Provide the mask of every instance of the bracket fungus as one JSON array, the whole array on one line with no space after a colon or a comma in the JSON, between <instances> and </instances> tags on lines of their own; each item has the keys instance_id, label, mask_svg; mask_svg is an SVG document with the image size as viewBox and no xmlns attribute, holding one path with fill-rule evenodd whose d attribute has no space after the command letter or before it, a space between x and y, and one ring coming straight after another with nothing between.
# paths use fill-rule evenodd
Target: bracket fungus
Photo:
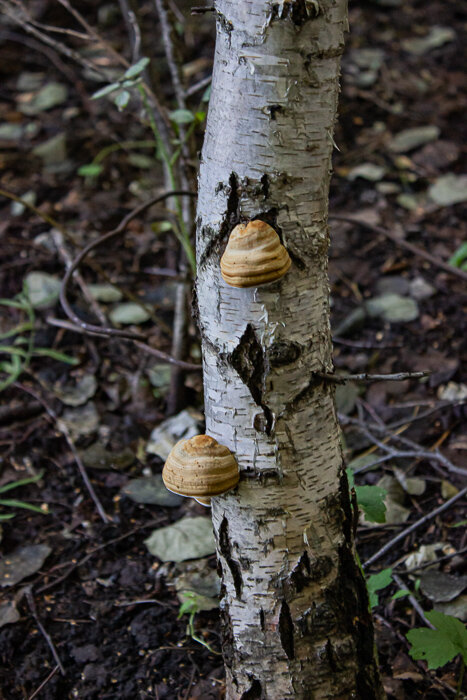
<instances>
[{"instance_id":1,"label":"bracket fungus","mask_svg":"<svg viewBox=\"0 0 467 700\"><path fill-rule=\"evenodd\" d=\"M169 491L184 496L193 498L202 505L209 506L212 496L219 495L235 487L239 480L239 469L235 458L228 448L220 444L212 437L205 435L198 435L190 439L179 441L170 452L163 469L162 476L165 486Z\"/></svg>"},{"instance_id":2,"label":"bracket fungus","mask_svg":"<svg viewBox=\"0 0 467 700\"><path fill-rule=\"evenodd\" d=\"M227 246L220 262L221 273L225 282L231 286L242 288L263 285L274 281L282 277L290 268L291 260L276 231L268 224L260 220L255 220L245 224L239 224L231 232Z\"/></svg>"}]
</instances>

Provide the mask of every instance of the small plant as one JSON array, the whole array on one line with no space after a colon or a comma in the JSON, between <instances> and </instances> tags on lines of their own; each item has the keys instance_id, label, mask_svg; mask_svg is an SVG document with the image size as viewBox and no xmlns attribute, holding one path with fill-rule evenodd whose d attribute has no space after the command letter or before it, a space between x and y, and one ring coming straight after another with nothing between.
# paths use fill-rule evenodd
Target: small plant
<instances>
[{"instance_id":1,"label":"small plant","mask_svg":"<svg viewBox=\"0 0 467 700\"><path fill-rule=\"evenodd\" d=\"M463 270L467 270L467 240L460 245L460 246L454 253L449 260L448 263L453 266L459 268Z\"/></svg>"},{"instance_id":2,"label":"small plant","mask_svg":"<svg viewBox=\"0 0 467 700\"><path fill-rule=\"evenodd\" d=\"M0 334L0 342L13 337L12 345L0 345L0 355L10 356L5 360L0 360L0 369L7 377L0 382L0 392L19 379L22 373L29 368L32 357L37 356L48 357L72 365L78 364L78 360L55 350L35 346L35 313L26 288L13 299L0 299L0 305L17 309L25 314L26 319L10 330Z\"/></svg>"},{"instance_id":3,"label":"small plant","mask_svg":"<svg viewBox=\"0 0 467 700\"><path fill-rule=\"evenodd\" d=\"M14 499L9 499L0 498L0 522L1 521L9 520L15 517L16 513L5 513L1 512L5 508L19 508L28 510L39 513L46 514L49 512L47 506L43 507L39 507L23 501ZM42 478L43 472L42 472L35 476L8 483L0 487L0 495L24 485L38 482Z\"/></svg>"},{"instance_id":4,"label":"small plant","mask_svg":"<svg viewBox=\"0 0 467 700\"><path fill-rule=\"evenodd\" d=\"M198 597L196 593L192 591L186 591L181 594L185 600L180 606L177 619L181 619L184 614L188 614L189 616L187 628L187 634L195 641L202 645L215 655L219 655L219 652L215 651L207 642L197 636L194 629L194 619L197 612L199 612Z\"/></svg>"},{"instance_id":5,"label":"small plant","mask_svg":"<svg viewBox=\"0 0 467 700\"><path fill-rule=\"evenodd\" d=\"M354 476L352 471L349 467L346 471L350 489L354 488L358 505L364 513L367 520L372 522L383 523L386 521L386 506L384 501L387 492L384 488L376 486L367 485L359 486L355 485Z\"/></svg>"},{"instance_id":6,"label":"small plant","mask_svg":"<svg viewBox=\"0 0 467 700\"><path fill-rule=\"evenodd\" d=\"M461 689L467 658L467 631L461 620L434 610L425 614L426 618L437 629L419 628L410 630L406 635L407 639L412 646L409 652L413 659L426 661L429 669L437 669L445 665L456 657L460 655L461 659L461 666L457 689L456 698L460 697Z\"/></svg>"}]
</instances>

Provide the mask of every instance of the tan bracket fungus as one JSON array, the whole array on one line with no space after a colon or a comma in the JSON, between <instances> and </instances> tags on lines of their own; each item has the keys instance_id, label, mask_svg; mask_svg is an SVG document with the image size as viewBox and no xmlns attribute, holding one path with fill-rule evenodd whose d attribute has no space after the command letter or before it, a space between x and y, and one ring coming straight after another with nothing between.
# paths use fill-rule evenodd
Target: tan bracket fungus
<instances>
[{"instance_id":1,"label":"tan bracket fungus","mask_svg":"<svg viewBox=\"0 0 467 700\"><path fill-rule=\"evenodd\" d=\"M220 495L236 486L239 480L239 469L235 458L228 448L220 444L212 437L205 435L198 435L190 439L179 441L170 452L163 469L162 476L165 486L169 491L184 496L193 498L202 505L209 506L212 496Z\"/></svg>"},{"instance_id":2,"label":"tan bracket fungus","mask_svg":"<svg viewBox=\"0 0 467 700\"><path fill-rule=\"evenodd\" d=\"M231 286L242 288L263 285L274 281L282 277L290 268L291 260L276 231L268 224L260 220L255 220L245 224L239 224L231 232L226 249L220 261L221 274L225 282Z\"/></svg>"}]
</instances>

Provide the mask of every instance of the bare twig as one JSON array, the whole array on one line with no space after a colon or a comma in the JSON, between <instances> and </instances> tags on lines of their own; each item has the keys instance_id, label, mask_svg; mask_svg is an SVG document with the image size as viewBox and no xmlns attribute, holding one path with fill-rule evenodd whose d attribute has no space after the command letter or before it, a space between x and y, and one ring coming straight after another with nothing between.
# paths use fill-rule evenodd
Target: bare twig
<instances>
[{"instance_id":1,"label":"bare twig","mask_svg":"<svg viewBox=\"0 0 467 700\"><path fill-rule=\"evenodd\" d=\"M393 242L398 246L410 251L414 255L425 259L435 266L442 269L450 274L467 281L467 272L459 268L454 267L437 258L426 251L405 240L400 238L396 235L387 229L370 224L350 215L340 215L334 214L329 216L330 220L342 221L348 223L352 223L368 231L384 236Z\"/></svg>"},{"instance_id":2,"label":"bare twig","mask_svg":"<svg viewBox=\"0 0 467 700\"><path fill-rule=\"evenodd\" d=\"M38 687L29 697L28 700L34 700L47 684L60 669L61 668L57 665L56 665L41 684Z\"/></svg>"},{"instance_id":3,"label":"bare twig","mask_svg":"<svg viewBox=\"0 0 467 700\"><path fill-rule=\"evenodd\" d=\"M28 602L28 605L38 627L46 642L61 673L64 677L66 675L65 670L54 644L50 636L46 631L39 619L36 608L34 599L31 591L31 587L29 585L25 590L26 597Z\"/></svg>"},{"instance_id":4,"label":"bare twig","mask_svg":"<svg viewBox=\"0 0 467 700\"><path fill-rule=\"evenodd\" d=\"M154 0L155 5L159 18L162 32L162 39L173 86L177 101L178 106L181 110L186 108L186 98L185 91L182 80L182 72L180 66L180 62L177 57L175 44L172 33L172 25L169 15L169 9L165 0Z\"/></svg>"},{"instance_id":5,"label":"bare twig","mask_svg":"<svg viewBox=\"0 0 467 700\"><path fill-rule=\"evenodd\" d=\"M400 450L393 447L378 439L364 422L361 416L358 420L339 413L339 420L344 424L350 424L358 426L362 433L372 442L381 449L388 454L387 459L395 458L396 459L405 458L434 460L441 464L450 472L459 474L465 477L467 474L467 470L455 465L444 455L437 449L427 450L418 444L400 435L396 432L392 432L383 422L382 425L373 424L371 429L382 433L387 439L398 441L412 448L411 450ZM388 460L380 458L379 462ZM369 469L370 465L365 468Z\"/></svg>"},{"instance_id":6,"label":"bare twig","mask_svg":"<svg viewBox=\"0 0 467 700\"><path fill-rule=\"evenodd\" d=\"M363 568L366 569L372 564L393 548L397 543L416 530L449 508L467 493L467 487L464 488L443 504L424 516L408 527L406 528L388 542L376 552L363 564Z\"/></svg>"},{"instance_id":7,"label":"bare twig","mask_svg":"<svg viewBox=\"0 0 467 700\"><path fill-rule=\"evenodd\" d=\"M454 552L440 557L435 560L426 562L418 566L407 569L399 569L400 573L409 574L426 568L435 566L443 562L445 562L455 557L459 556L459 557L467 552L467 546L462 549Z\"/></svg>"},{"instance_id":8,"label":"bare twig","mask_svg":"<svg viewBox=\"0 0 467 700\"><path fill-rule=\"evenodd\" d=\"M333 383L342 384L353 381L360 382L402 381L408 379L419 379L430 375L430 371L409 372L411 371L391 374L370 374L366 373L354 374L337 374L321 372L314 372L315 375Z\"/></svg>"},{"instance_id":9,"label":"bare twig","mask_svg":"<svg viewBox=\"0 0 467 700\"><path fill-rule=\"evenodd\" d=\"M78 451L75 446L65 422L61 421L50 405L44 400L42 396L29 387L17 382L12 385L27 393L32 396L41 403L47 413L54 422L58 430L64 437L79 469L81 476L88 492L95 505L99 515L105 524L109 523L109 519L105 512L101 503L94 490Z\"/></svg>"},{"instance_id":10,"label":"bare twig","mask_svg":"<svg viewBox=\"0 0 467 700\"><path fill-rule=\"evenodd\" d=\"M63 575L53 581L38 588L36 593L41 594L51 589L63 581L77 568L84 565L88 561L98 552L131 536L144 529L158 525L162 522L162 519L154 519L148 521L141 525L117 537L94 548L86 555L78 561L74 560L69 562L70 566ZM58 565L55 569L59 567L62 568L66 563Z\"/></svg>"},{"instance_id":11,"label":"bare twig","mask_svg":"<svg viewBox=\"0 0 467 700\"><path fill-rule=\"evenodd\" d=\"M422 608L416 599L410 591L407 597L414 608L427 627L435 629L434 625L427 619ZM404 583L396 573L392 572L392 577L399 589L404 591L408 590Z\"/></svg>"},{"instance_id":12,"label":"bare twig","mask_svg":"<svg viewBox=\"0 0 467 700\"><path fill-rule=\"evenodd\" d=\"M215 7L213 6L193 6L191 9L191 13L192 15L209 13L210 12L215 12Z\"/></svg>"},{"instance_id":13,"label":"bare twig","mask_svg":"<svg viewBox=\"0 0 467 700\"><path fill-rule=\"evenodd\" d=\"M67 289L74 272L93 249L123 233L130 222L132 220L150 207L173 196L181 195L196 196L192 192L184 190L179 190L172 192L168 192L153 198L137 207L127 214L116 228L100 237L86 246L73 261L66 273L63 280L60 295L60 300L63 308L68 317L76 324L88 332L99 335L113 336L141 341L146 338L143 334L122 330L105 328L84 322L79 317L73 310L70 305L67 298Z\"/></svg>"},{"instance_id":14,"label":"bare twig","mask_svg":"<svg viewBox=\"0 0 467 700\"><path fill-rule=\"evenodd\" d=\"M108 75L96 64L82 57L80 53L72 49L65 44L54 39L44 32L41 31L30 22L27 12L23 5L19 3L13 4L7 0L0 0L0 6L8 17L24 29L27 33L31 34L44 43L59 53L65 56L84 68L89 69L97 74L102 76L104 80L108 80Z\"/></svg>"},{"instance_id":15,"label":"bare twig","mask_svg":"<svg viewBox=\"0 0 467 700\"><path fill-rule=\"evenodd\" d=\"M210 84L212 80L212 76L210 75L202 79L196 83L187 88L186 92L187 98L206 88Z\"/></svg>"},{"instance_id":16,"label":"bare twig","mask_svg":"<svg viewBox=\"0 0 467 700\"><path fill-rule=\"evenodd\" d=\"M153 347L146 343L129 338L124 338L121 340L129 340L135 344L139 349L155 357L160 361L176 366L188 371L202 371L202 365L178 360L164 352ZM52 326L63 328L67 330L81 334L97 337L113 337L113 328L108 329L103 327L99 333L83 329L81 325L77 325L69 321L49 317L45 320Z\"/></svg>"},{"instance_id":17,"label":"bare twig","mask_svg":"<svg viewBox=\"0 0 467 700\"><path fill-rule=\"evenodd\" d=\"M78 284L86 300L94 313L99 320L101 324L105 324L107 320L105 316L98 304L91 294L86 284L79 271L77 269L74 273L74 278ZM54 229L51 232L54 243L59 255L67 268L72 264L72 257L66 245L60 232Z\"/></svg>"}]
</instances>

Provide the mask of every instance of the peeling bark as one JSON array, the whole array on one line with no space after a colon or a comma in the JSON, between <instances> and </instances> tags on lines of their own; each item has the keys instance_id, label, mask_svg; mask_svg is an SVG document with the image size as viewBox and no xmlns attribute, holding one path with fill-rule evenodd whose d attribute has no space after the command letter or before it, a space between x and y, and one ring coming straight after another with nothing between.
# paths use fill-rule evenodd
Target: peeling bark
<instances>
[{"instance_id":1,"label":"peeling bark","mask_svg":"<svg viewBox=\"0 0 467 700\"><path fill-rule=\"evenodd\" d=\"M223 588L221 607L228 699L379 700L384 697L375 659L372 624L365 584L354 557L351 507L342 459L333 390L313 373L332 371L327 272L328 229L327 216L333 128L337 106L339 66L347 25L346 0L216 0L217 38L212 90L200 175L197 228L198 281L197 285L198 317L203 343L206 432L235 452L242 474L238 489L211 500ZM228 286L221 278L219 262L232 227L257 217L274 227L292 258L292 269L280 280L258 288L239 289Z\"/></svg>"}]
</instances>

